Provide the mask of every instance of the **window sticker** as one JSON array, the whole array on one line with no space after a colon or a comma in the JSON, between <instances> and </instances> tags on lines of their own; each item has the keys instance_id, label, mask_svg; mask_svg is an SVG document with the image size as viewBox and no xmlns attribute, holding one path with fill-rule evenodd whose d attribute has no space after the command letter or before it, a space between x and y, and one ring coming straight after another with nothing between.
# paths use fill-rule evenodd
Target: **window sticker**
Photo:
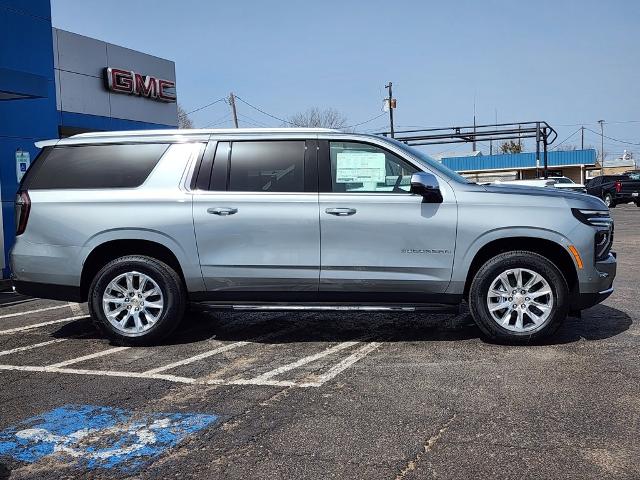
<instances>
[{"instance_id":1,"label":"window sticker","mask_svg":"<svg viewBox=\"0 0 640 480\"><path fill-rule=\"evenodd\" d=\"M386 173L385 154L380 152L354 151L345 151L337 153L336 170L336 183L372 183L385 182L386 178Z\"/></svg>"}]
</instances>

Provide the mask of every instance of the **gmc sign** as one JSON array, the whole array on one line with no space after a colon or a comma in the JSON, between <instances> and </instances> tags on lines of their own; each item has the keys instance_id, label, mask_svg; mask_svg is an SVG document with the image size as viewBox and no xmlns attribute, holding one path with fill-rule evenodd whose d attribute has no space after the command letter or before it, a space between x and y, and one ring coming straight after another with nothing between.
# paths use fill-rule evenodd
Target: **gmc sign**
<instances>
[{"instance_id":1,"label":"gmc sign","mask_svg":"<svg viewBox=\"0 0 640 480\"><path fill-rule=\"evenodd\" d=\"M108 90L115 92L139 96L144 97L163 102L176 102L175 82L137 73L129 70L107 67L104 71L105 84Z\"/></svg>"}]
</instances>

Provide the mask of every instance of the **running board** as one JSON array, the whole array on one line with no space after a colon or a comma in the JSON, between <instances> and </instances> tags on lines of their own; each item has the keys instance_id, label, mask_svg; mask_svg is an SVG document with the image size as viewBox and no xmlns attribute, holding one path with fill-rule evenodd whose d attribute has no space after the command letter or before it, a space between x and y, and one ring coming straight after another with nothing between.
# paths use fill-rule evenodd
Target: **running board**
<instances>
[{"instance_id":1,"label":"running board","mask_svg":"<svg viewBox=\"0 0 640 480\"><path fill-rule=\"evenodd\" d=\"M217 302L203 302L198 304L211 309L219 309L241 311L344 311L397 312L408 312L423 311L443 313L459 313L459 305L432 304L418 305L355 305L333 304L247 304L239 303L233 304Z\"/></svg>"}]
</instances>

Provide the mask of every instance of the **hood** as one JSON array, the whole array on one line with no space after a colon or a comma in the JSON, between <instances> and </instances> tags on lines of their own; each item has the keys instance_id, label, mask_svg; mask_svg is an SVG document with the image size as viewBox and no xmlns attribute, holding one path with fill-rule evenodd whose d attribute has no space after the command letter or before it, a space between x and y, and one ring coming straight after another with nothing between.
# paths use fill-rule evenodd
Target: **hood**
<instances>
[{"instance_id":1,"label":"hood","mask_svg":"<svg viewBox=\"0 0 640 480\"><path fill-rule=\"evenodd\" d=\"M587 208L602 210L606 209L604 202L598 198L588 194L579 192L572 191L565 189L560 189L553 187L544 187L526 186L502 184L496 185L483 185L483 188L489 193L531 196L542 197L546 197L563 198L567 200L581 201L590 205Z\"/></svg>"}]
</instances>

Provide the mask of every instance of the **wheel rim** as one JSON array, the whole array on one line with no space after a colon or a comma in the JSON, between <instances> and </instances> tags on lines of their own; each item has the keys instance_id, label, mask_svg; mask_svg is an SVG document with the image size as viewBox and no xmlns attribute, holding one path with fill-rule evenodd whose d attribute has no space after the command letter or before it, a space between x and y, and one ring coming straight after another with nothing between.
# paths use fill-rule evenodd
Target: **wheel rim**
<instances>
[{"instance_id":1,"label":"wheel rim","mask_svg":"<svg viewBox=\"0 0 640 480\"><path fill-rule=\"evenodd\" d=\"M522 268L508 269L500 274L491 283L487 296L487 304L489 312L494 321L503 328L518 333L529 332L540 329L548 321L553 310L554 302L554 295L549 283L543 276L531 270Z\"/></svg>"},{"instance_id":2,"label":"wheel rim","mask_svg":"<svg viewBox=\"0 0 640 480\"><path fill-rule=\"evenodd\" d=\"M164 300L161 289L155 280L146 274L135 271L131 271L119 275L110 282L104 290L102 302L104 314L111 325L117 330L130 336L135 336L143 334L151 328L158 321L164 310Z\"/></svg>"},{"instance_id":3,"label":"wheel rim","mask_svg":"<svg viewBox=\"0 0 640 480\"><path fill-rule=\"evenodd\" d=\"M611 205L612 201L610 196L608 195L606 196L605 197L605 203L609 208Z\"/></svg>"}]
</instances>

